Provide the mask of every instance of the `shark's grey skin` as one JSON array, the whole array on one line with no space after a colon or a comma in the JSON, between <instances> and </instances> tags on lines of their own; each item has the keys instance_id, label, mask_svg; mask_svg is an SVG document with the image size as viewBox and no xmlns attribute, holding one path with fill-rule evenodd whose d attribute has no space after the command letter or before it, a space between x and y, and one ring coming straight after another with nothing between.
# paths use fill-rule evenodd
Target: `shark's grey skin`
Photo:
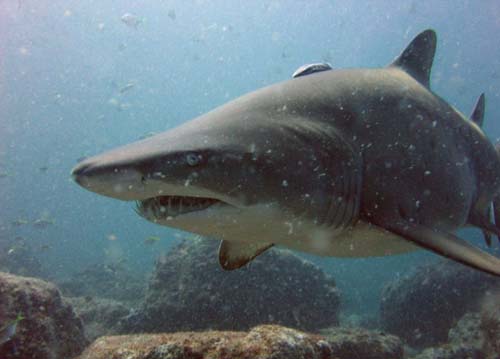
<instances>
[{"instance_id":1,"label":"shark's grey skin","mask_svg":"<svg viewBox=\"0 0 500 359\"><path fill-rule=\"evenodd\" d=\"M429 79L437 38L431 29L417 36L397 59L386 68L337 70L317 72L257 90L169 131L83 161L73 171L74 180L87 189L117 199L138 201L137 212L153 222L221 239L220 262L225 269L239 268L272 245L277 244L312 253L331 256L374 256L395 254L423 247L489 273L500 275L500 260L456 237L452 232L467 225L479 226L488 234L500 232L489 219L490 208L498 193L500 182L500 161L497 152L480 128L484 112L484 97L479 101L470 121L429 89Z\"/></svg>"}]
</instances>

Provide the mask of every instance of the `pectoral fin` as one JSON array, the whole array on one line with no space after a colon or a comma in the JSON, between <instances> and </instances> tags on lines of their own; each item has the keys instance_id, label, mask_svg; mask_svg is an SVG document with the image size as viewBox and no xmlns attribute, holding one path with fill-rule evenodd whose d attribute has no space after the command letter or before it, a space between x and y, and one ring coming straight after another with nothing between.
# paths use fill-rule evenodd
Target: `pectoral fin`
<instances>
[{"instance_id":1,"label":"pectoral fin","mask_svg":"<svg viewBox=\"0 0 500 359\"><path fill-rule=\"evenodd\" d=\"M500 277L500 259L483 251L463 240L453 234L434 230L424 226L409 223L399 224L400 223L382 226L386 229L404 238L409 240L422 247L430 250L436 253L477 269Z\"/></svg>"},{"instance_id":2,"label":"pectoral fin","mask_svg":"<svg viewBox=\"0 0 500 359\"><path fill-rule=\"evenodd\" d=\"M265 243L255 243L231 242L222 240L219 249L219 262L223 269L228 270L232 270L240 268L249 262L269 248L273 246L273 244Z\"/></svg>"}]
</instances>

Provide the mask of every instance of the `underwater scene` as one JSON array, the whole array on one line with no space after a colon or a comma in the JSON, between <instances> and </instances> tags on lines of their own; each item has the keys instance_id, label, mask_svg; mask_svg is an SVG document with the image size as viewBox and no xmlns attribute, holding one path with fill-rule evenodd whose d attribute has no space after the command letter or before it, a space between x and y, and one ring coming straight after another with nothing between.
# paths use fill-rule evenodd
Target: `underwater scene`
<instances>
[{"instance_id":1,"label":"underwater scene","mask_svg":"<svg viewBox=\"0 0 500 359\"><path fill-rule=\"evenodd\" d=\"M115 0L0 0L0 359L229 359L490 358L500 358L500 112L500 4L497 0L427 1L254 0L241 2L217 0L165 1Z\"/></svg>"}]
</instances>

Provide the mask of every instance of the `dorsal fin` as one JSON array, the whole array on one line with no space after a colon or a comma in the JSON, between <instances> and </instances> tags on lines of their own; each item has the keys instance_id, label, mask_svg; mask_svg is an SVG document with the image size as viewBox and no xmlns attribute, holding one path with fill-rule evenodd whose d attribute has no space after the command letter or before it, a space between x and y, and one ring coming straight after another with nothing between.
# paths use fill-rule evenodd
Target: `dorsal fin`
<instances>
[{"instance_id":1,"label":"dorsal fin","mask_svg":"<svg viewBox=\"0 0 500 359\"><path fill-rule=\"evenodd\" d=\"M415 37L402 53L390 66L394 66L399 67L409 74L427 88L430 86L430 74L436 48L436 33L432 30L429 29L424 31Z\"/></svg>"},{"instance_id":2,"label":"dorsal fin","mask_svg":"<svg viewBox=\"0 0 500 359\"><path fill-rule=\"evenodd\" d=\"M476 103L475 107L470 117L470 120L477 124L480 127L482 127L484 118L485 108L485 96L483 92L478 99Z\"/></svg>"}]
</instances>

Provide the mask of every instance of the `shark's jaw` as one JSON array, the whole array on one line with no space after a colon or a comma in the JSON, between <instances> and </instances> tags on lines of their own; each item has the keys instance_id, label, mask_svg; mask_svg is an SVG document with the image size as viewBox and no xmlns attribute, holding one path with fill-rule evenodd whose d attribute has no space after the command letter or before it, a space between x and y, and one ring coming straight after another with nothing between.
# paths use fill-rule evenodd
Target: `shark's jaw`
<instances>
[{"instance_id":1,"label":"shark's jaw","mask_svg":"<svg viewBox=\"0 0 500 359\"><path fill-rule=\"evenodd\" d=\"M146 219L156 223L158 222L171 220L179 216L182 216L188 214L200 214L210 208L219 208L230 205L218 199L212 198L170 195L164 195L136 201L136 211L138 214Z\"/></svg>"}]
</instances>

